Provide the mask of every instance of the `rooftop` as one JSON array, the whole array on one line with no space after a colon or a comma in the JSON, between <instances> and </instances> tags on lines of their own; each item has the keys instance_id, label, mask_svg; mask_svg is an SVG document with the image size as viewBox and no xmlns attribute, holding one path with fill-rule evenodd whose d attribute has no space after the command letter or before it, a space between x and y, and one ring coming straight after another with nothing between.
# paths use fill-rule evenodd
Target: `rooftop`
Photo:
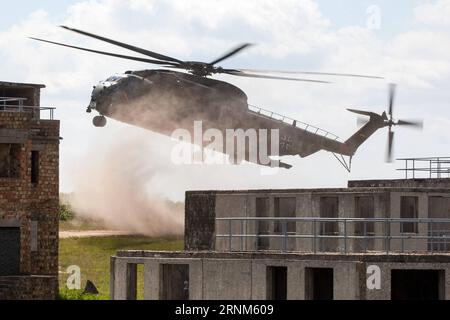
<instances>
[{"instance_id":1,"label":"rooftop","mask_svg":"<svg viewBox=\"0 0 450 320\"><path fill-rule=\"evenodd\" d=\"M37 88L41 89L47 87L43 84L39 84L25 83L16 83L12 82L0 81L0 87L4 87L19 88Z\"/></svg>"}]
</instances>

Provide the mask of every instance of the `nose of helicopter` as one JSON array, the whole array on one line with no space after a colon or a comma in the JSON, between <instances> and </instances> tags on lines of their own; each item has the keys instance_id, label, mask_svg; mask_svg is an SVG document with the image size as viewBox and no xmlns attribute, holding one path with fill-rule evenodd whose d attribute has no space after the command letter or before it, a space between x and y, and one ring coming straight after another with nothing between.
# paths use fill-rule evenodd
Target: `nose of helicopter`
<instances>
[{"instance_id":1,"label":"nose of helicopter","mask_svg":"<svg viewBox=\"0 0 450 320\"><path fill-rule=\"evenodd\" d=\"M96 109L98 99L105 87L101 82L93 87L93 90L91 96L91 100L89 105L87 108L87 112L89 113L92 111L90 110Z\"/></svg>"},{"instance_id":2,"label":"nose of helicopter","mask_svg":"<svg viewBox=\"0 0 450 320\"><path fill-rule=\"evenodd\" d=\"M101 96L104 91L104 90L109 86L105 85L105 82L101 82L99 83L93 87L93 90L91 96L91 101L87 109L87 112L91 112L92 109L96 109L97 106L99 102Z\"/></svg>"},{"instance_id":3,"label":"nose of helicopter","mask_svg":"<svg viewBox=\"0 0 450 320\"><path fill-rule=\"evenodd\" d=\"M128 76L125 75L118 75L110 77L108 79L100 82L95 86L94 87L92 93L92 99L95 99L99 97L106 89L110 89L115 86L120 82Z\"/></svg>"},{"instance_id":4,"label":"nose of helicopter","mask_svg":"<svg viewBox=\"0 0 450 320\"><path fill-rule=\"evenodd\" d=\"M93 87L93 89L91 97L94 99L98 97L105 88L105 87L103 83L101 83L97 84L97 85Z\"/></svg>"},{"instance_id":5,"label":"nose of helicopter","mask_svg":"<svg viewBox=\"0 0 450 320\"><path fill-rule=\"evenodd\" d=\"M127 78L127 75L116 75L98 83L98 84L94 86L91 96L91 101L86 111L89 112L93 109L98 109L98 107L105 104L105 101L108 101L108 97L111 93L111 89L119 84L123 79Z\"/></svg>"}]
</instances>

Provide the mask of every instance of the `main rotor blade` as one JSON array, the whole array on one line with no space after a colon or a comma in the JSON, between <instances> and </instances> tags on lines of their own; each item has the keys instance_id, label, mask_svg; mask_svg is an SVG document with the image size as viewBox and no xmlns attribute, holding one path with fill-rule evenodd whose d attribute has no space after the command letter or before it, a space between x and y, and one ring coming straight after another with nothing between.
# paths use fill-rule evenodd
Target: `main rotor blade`
<instances>
[{"instance_id":1,"label":"main rotor blade","mask_svg":"<svg viewBox=\"0 0 450 320\"><path fill-rule=\"evenodd\" d=\"M29 38L38 41L52 44L60 46L67 47L75 49L94 53L104 55L131 60L142 62L162 65L173 64L172 67L176 67L178 66L174 63L161 61L138 57L131 56L112 53L96 50L65 44L51 41L38 38L31 37Z\"/></svg>"},{"instance_id":2,"label":"main rotor blade","mask_svg":"<svg viewBox=\"0 0 450 320\"><path fill-rule=\"evenodd\" d=\"M349 109L349 107L347 110L353 113L366 116L370 117L375 116L380 116L376 114L377 113L366 111L353 109Z\"/></svg>"},{"instance_id":3,"label":"main rotor blade","mask_svg":"<svg viewBox=\"0 0 450 320\"><path fill-rule=\"evenodd\" d=\"M414 127L421 129L423 128L423 122L421 121L415 121L407 120L409 121L402 120L398 120L397 125L409 126Z\"/></svg>"},{"instance_id":4,"label":"main rotor blade","mask_svg":"<svg viewBox=\"0 0 450 320\"><path fill-rule=\"evenodd\" d=\"M253 45L249 43L245 43L237 47L219 58L215 60L210 63L212 65L216 64L236 54L242 50L250 46L252 46Z\"/></svg>"},{"instance_id":5,"label":"main rotor blade","mask_svg":"<svg viewBox=\"0 0 450 320\"><path fill-rule=\"evenodd\" d=\"M269 73L290 74L298 74L315 75L334 76L355 77L363 78L378 79L384 79L384 77L365 75L354 74L338 73L330 73L318 72L300 71L278 70L268 70L248 69L240 69L238 70L243 72L264 73Z\"/></svg>"},{"instance_id":6,"label":"main rotor blade","mask_svg":"<svg viewBox=\"0 0 450 320\"><path fill-rule=\"evenodd\" d=\"M304 82L325 83L329 83L331 82L317 80L305 79L296 78L282 77L273 76L259 75L246 73L239 71L226 71L222 72L222 73L236 76L254 78L269 79L283 80L298 81Z\"/></svg>"},{"instance_id":7,"label":"main rotor blade","mask_svg":"<svg viewBox=\"0 0 450 320\"><path fill-rule=\"evenodd\" d=\"M391 127L389 130L388 139L388 146L386 158L386 162L391 163L393 162L392 159L393 144L394 138L394 133L395 132L391 131Z\"/></svg>"},{"instance_id":8,"label":"main rotor blade","mask_svg":"<svg viewBox=\"0 0 450 320\"><path fill-rule=\"evenodd\" d=\"M389 111L390 119L392 119L393 113L393 108L395 96L396 86L396 84L390 84L389 87Z\"/></svg>"},{"instance_id":9,"label":"main rotor blade","mask_svg":"<svg viewBox=\"0 0 450 320\"><path fill-rule=\"evenodd\" d=\"M75 32L102 41L134 51L151 57L159 60L175 62L180 64L184 63L177 59L164 55L151 51L141 48L124 43L107 38L90 33L80 30L72 28L65 26L60 26L67 30Z\"/></svg>"}]
</instances>

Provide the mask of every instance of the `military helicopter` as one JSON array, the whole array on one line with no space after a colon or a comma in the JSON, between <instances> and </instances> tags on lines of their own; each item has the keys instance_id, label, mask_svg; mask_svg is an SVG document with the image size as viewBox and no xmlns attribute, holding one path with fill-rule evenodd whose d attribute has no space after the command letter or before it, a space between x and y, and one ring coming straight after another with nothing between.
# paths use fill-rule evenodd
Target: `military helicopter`
<instances>
[{"instance_id":1,"label":"military helicopter","mask_svg":"<svg viewBox=\"0 0 450 320\"><path fill-rule=\"evenodd\" d=\"M214 128L224 132L228 129L278 129L280 142L277 156L295 155L306 157L322 150L331 152L347 170L351 171L351 159L359 147L374 133L379 129L385 127L389 128L387 160L391 159L393 139L392 126L403 126L422 127L421 122L393 120L394 85L390 86L389 112L380 115L372 112L348 109L353 112L370 118L354 135L342 143L337 136L325 130L248 104L247 95L239 88L227 82L217 80L208 77L217 74L223 74L241 77L321 83L329 83L324 81L286 76L281 76L273 74L300 74L326 76L340 76L379 79L383 77L353 74L271 70L233 69L216 66L221 62L250 47L249 43L242 44L209 63L194 61L185 61L77 29L61 26L67 30L136 52L147 57L131 56L79 47L38 38L30 39L103 55L157 65L163 68L137 71L130 71L110 77L94 86L87 112L94 110L100 113L92 119L95 127L105 127L107 117L169 136L177 129L182 128L192 132L194 121L202 121L203 129ZM278 167L291 168L289 164L278 162ZM247 160L263 165L259 160L253 161L247 157L236 162ZM267 143L269 152L271 146L270 138ZM236 159L234 154L229 154L230 158ZM186 72L174 71L180 69ZM349 157L348 161L343 157Z\"/></svg>"}]
</instances>

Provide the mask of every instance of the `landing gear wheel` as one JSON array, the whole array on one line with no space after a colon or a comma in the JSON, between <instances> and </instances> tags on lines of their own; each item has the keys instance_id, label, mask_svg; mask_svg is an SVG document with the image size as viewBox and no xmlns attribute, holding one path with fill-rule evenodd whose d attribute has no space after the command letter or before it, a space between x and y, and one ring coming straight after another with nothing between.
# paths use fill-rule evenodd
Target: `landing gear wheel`
<instances>
[{"instance_id":1,"label":"landing gear wheel","mask_svg":"<svg viewBox=\"0 0 450 320\"><path fill-rule=\"evenodd\" d=\"M103 116L95 116L93 119L93 125L96 127L104 127L106 125L107 121L105 117Z\"/></svg>"}]
</instances>

